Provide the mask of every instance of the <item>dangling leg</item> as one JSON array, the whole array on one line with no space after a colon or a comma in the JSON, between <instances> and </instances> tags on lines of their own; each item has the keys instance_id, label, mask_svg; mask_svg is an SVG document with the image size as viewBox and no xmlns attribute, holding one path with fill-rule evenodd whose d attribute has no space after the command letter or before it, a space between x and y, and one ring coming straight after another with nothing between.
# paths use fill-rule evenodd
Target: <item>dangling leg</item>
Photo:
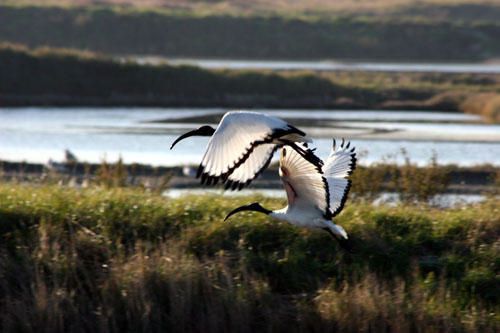
<instances>
[{"instance_id":1,"label":"dangling leg","mask_svg":"<svg viewBox=\"0 0 500 333\"><path fill-rule=\"evenodd\" d=\"M322 229L328 232L339 244L343 249L350 253L354 253L353 246L352 242L348 239L342 238L334 234L330 228L326 227Z\"/></svg>"},{"instance_id":2,"label":"dangling leg","mask_svg":"<svg viewBox=\"0 0 500 333\"><path fill-rule=\"evenodd\" d=\"M312 150L308 148L304 149L300 147L294 142L286 140L282 140L283 143L289 146L293 149L300 155L303 157L308 161L318 167L324 166L323 165L323 161L318 157L314 154Z\"/></svg>"}]
</instances>

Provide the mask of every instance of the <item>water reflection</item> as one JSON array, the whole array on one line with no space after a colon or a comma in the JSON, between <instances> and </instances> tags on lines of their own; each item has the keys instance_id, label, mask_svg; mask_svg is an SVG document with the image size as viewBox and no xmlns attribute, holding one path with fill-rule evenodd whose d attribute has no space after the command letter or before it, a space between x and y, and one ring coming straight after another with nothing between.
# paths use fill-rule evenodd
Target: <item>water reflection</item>
<instances>
[{"instance_id":1,"label":"water reflection","mask_svg":"<svg viewBox=\"0 0 500 333\"><path fill-rule=\"evenodd\" d=\"M207 109L113 108L23 108L13 109L0 109L0 160L26 161L44 163L50 158L62 162L64 149L70 149L80 160L97 163L104 158L114 162L121 155L126 163L134 162L157 165L198 164L208 139L194 137L179 144L174 151L169 151L169 146L179 133L188 128L194 128L199 120L188 119L193 116L221 114L227 110L219 108ZM315 138L315 143L321 156L326 156L329 152L332 136L349 138L363 155L362 163L376 162L389 155L397 155L403 147L412 159L421 164L426 163L435 151L441 163L453 163L461 165L470 165L488 163L500 165L500 126L474 123L479 119L475 116L434 112L356 111L300 110L258 110L299 121L324 120L321 127L305 127L308 133ZM448 123L434 123L444 120Z\"/></svg>"}]
</instances>

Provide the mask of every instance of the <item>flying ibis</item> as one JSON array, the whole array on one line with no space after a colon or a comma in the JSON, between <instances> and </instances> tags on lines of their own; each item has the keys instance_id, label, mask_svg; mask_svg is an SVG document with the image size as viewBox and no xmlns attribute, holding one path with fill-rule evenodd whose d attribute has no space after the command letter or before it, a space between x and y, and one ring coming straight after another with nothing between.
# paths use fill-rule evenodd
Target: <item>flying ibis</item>
<instances>
[{"instance_id":1,"label":"flying ibis","mask_svg":"<svg viewBox=\"0 0 500 333\"><path fill-rule=\"evenodd\" d=\"M343 141L337 148L334 139L332 151L323 165L315 165L306 160L295 151L284 146L281 151L279 173L287 195L288 205L283 209L272 211L262 207L258 202L236 208L227 215L226 220L234 214L244 211L256 211L277 219L285 221L300 227L319 228L326 231L339 241L340 245L348 250L350 246L347 233L341 226L333 223L332 219L343 209L351 184L349 176L354 170L356 165L356 157L355 148L350 148L350 143Z\"/></svg>"},{"instance_id":2,"label":"flying ibis","mask_svg":"<svg viewBox=\"0 0 500 333\"><path fill-rule=\"evenodd\" d=\"M260 113L247 111L233 111L225 113L216 129L207 125L179 136L171 145L170 150L180 141L191 136L211 136L197 173L197 178L201 177L201 183L209 185L216 184L220 181L225 184L226 189L241 189L246 186L262 172L269 164L275 151L285 145L291 147L298 155L302 156L315 165L321 165L321 160L309 149L304 145L297 144L304 142L311 142L304 132L278 118Z\"/></svg>"}]
</instances>

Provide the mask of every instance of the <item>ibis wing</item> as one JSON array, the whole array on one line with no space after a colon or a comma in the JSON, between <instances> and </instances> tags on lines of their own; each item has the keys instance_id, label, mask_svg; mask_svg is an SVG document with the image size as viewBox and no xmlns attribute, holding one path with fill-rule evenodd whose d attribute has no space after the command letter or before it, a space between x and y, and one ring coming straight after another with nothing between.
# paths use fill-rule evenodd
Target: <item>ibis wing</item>
<instances>
[{"instance_id":1,"label":"ibis wing","mask_svg":"<svg viewBox=\"0 0 500 333\"><path fill-rule=\"evenodd\" d=\"M247 185L263 171L270 163L275 152L279 146L275 144L264 144L256 146L249 156L247 160L234 170L227 178L225 188L234 190L243 188Z\"/></svg>"},{"instance_id":2,"label":"ibis wing","mask_svg":"<svg viewBox=\"0 0 500 333\"><path fill-rule=\"evenodd\" d=\"M337 148L334 141L333 148L323 167L323 173L328 185L329 199L330 217L337 215L343 208L349 192L351 184L349 177L356 167L356 154L354 151L354 147L350 148L350 142L345 143L344 140Z\"/></svg>"},{"instance_id":3,"label":"ibis wing","mask_svg":"<svg viewBox=\"0 0 500 333\"><path fill-rule=\"evenodd\" d=\"M294 150L288 147L283 147L281 151L280 162L280 168L279 172L287 194L288 202L289 206L300 207L304 209L310 209L314 207L318 209L323 213L328 210L326 181L322 175L321 166L316 166L305 159ZM300 145L305 149L307 149L304 145Z\"/></svg>"},{"instance_id":4,"label":"ibis wing","mask_svg":"<svg viewBox=\"0 0 500 333\"><path fill-rule=\"evenodd\" d=\"M202 183L213 184L221 180L234 189L243 187L251 182L269 163L275 150L279 147L272 142L277 138L290 133L300 136L304 134L280 119L253 112L227 112L209 142L197 174L202 177Z\"/></svg>"}]
</instances>

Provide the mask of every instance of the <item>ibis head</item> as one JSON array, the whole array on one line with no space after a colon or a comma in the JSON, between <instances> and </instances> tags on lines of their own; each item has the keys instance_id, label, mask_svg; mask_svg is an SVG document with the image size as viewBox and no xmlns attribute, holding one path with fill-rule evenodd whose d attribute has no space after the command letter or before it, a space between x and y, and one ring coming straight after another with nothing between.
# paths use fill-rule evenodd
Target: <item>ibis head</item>
<instances>
[{"instance_id":1,"label":"ibis head","mask_svg":"<svg viewBox=\"0 0 500 333\"><path fill-rule=\"evenodd\" d=\"M195 136L212 136L216 130L210 126L206 125L205 125L195 130L190 131L178 137L172 144L170 148L171 149L180 141L188 137Z\"/></svg>"},{"instance_id":2,"label":"ibis head","mask_svg":"<svg viewBox=\"0 0 500 333\"><path fill-rule=\"evenodd\" d=\"M237 208L232 211L226 216L225 221L231 216L239 212L246 211L254 211L263 213L267 215L268 215L272 212L270 210L266 209L263 207L257 202L251 204L242 206Z\"/></svg>"}]
</instances>

